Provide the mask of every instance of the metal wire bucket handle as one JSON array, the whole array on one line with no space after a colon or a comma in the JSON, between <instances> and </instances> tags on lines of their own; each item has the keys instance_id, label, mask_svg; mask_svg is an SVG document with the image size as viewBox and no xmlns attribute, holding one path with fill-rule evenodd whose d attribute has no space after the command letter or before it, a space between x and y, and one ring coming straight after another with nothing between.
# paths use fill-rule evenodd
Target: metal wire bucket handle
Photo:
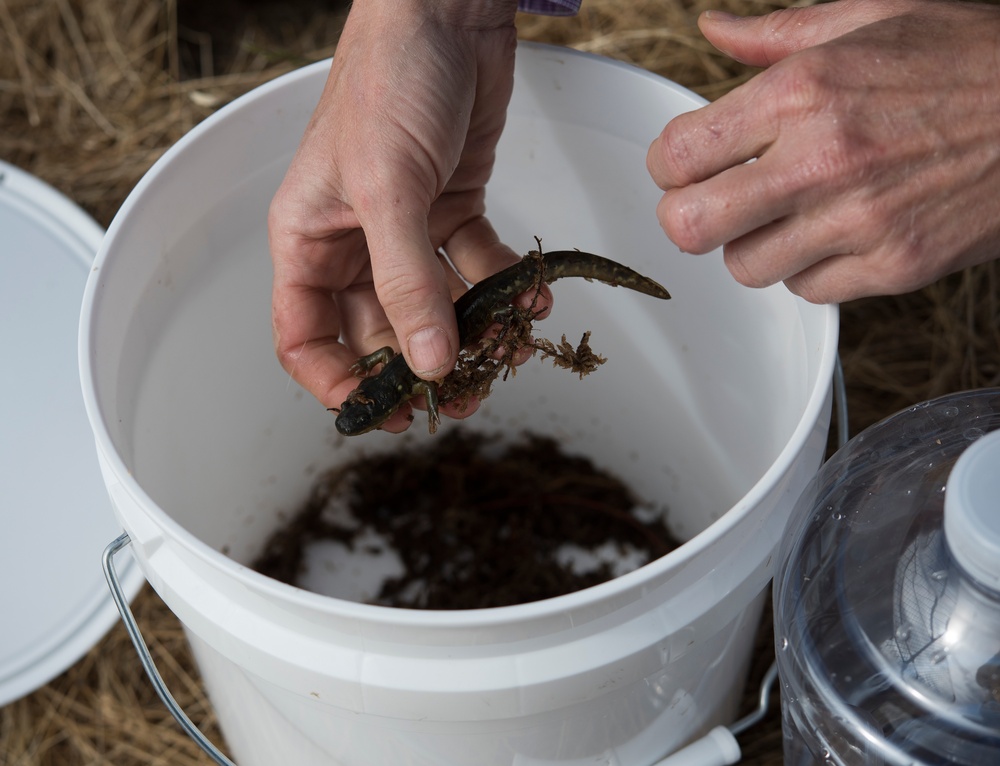
<instances>
[{"instance_id":1,"label":"metal wire bucket handle","mask_svg":"<svg viewBox=\"0 0 1000 766\"><path fill-rule=\"evenodd\" d=\"M139 656L142 665L157 694L177 722L208 756L221 766L237 766L214 745L189 718L171 694L159 672L146 644L123 591L113 561L115 555L131 542L129 535L124 532L106 547L102 558L103 568L114 602L117 607L132 643Z\"/></svg>"}]
</instances>

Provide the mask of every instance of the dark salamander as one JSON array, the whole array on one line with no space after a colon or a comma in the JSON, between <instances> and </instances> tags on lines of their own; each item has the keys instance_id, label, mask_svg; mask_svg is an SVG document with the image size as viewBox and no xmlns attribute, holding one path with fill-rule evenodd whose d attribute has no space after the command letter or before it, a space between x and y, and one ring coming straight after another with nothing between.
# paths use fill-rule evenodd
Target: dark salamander
<instances>
[{"instance_id":1,"label":"dark salamander","mask_svg":"<svg viewBox=\"0 0 1000 766\"><path fill-rule=\"evenodd\" d=\"M670 299L668 291L654 281L617 262L593 254L577 251L555 251L543 254L533 251L518 263L474 285L455 302L460 348L465 348L478 338L509 307L514 298L534 287L568 277L578 277L624 287L661 299ZM341 407L336 419L336 428L343 435L359 435L378 428L405 402L415 396L422 395L426 398L430 429L432 434L440 422L436 383L420 379L408 367L402 354L395 354L389 346L357 360L355 372L366 373L379 364L384 365L378 374L363 378Z\"/></svg>"}]
</instances>

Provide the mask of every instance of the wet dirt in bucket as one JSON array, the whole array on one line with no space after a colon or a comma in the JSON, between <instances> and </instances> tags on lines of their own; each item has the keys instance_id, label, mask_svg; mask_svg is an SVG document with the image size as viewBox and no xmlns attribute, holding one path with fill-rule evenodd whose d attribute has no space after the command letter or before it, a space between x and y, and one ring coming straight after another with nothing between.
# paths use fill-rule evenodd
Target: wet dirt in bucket
<instances>
[{"instance_id":1,"label":"wet dirt in bucket","mask_svg":"<svg viewBox=\"0 0 1000 766\"><path fill-rule=\"evenodd\" d=\"M382 541L368 552L383 556L387 547L402 561L402 574L386 577L372 603L401 608L462 609L506 606L553 597L596 585L658 558L679 545L664 525L665 509L643 506L622 482L584 457L565 454L553 438L527 434L512 442L455 427L431 443L362 458L327 473L316 483L308 500L291 521L273 535L253 567L262 574L295 585L303 575L306 547L319 541L333 541L353 550Z\"/></svg>"}]
</instances>

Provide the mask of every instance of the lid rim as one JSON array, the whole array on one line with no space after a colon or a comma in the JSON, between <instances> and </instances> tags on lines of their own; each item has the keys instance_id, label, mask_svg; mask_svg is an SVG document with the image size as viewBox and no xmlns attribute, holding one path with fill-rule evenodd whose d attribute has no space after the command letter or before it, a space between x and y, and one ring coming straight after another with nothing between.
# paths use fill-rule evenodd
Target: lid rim
<instances>
[{"instance_id":1,"label":"lid rim","mask_svg":"<svg viewBox=\"0 0 1000 766\"><path fill-rule=\"evenodd\" d=\"M38 523L61 525L76 532L82 523L98 537L106 525L109 540L115 523L108 498L102 487L93 438L79 392L80 423L63 419L77 414L68 396L80 388L76 341L83 289L105 230L68 197L35 176L0 159L0 212L4 217L8 257L1 260L4 281L17 286L15 295L49 319L42 323L23 313L14 318L8 311L0 328L5 337L38 349L37 363L22 369L17 380L7 380L2 392L19 394L17 411L26 413L2 431L4 454L13 457L16 480L0 489L11 510L11 541L39 533ZM70 668L113 627L119 616L100 571L97 550L91 559L77 534L45 534L43 556L28 553L32 558L0 556L8 582L15 583L18 590L5 604L13 611L0 654L0 707L31 694ZM66 487L54 490L52 459L66 459L67 455L76 463ZM134 598L145 579L132 560L121 566L126 593ZM51 570L46 578L24 577L24 566L37 561ZM50 455L39 447L49 430L61 440L57 451ZM60 399L62 409L54 409L47 397L55 393ZM64 595L56 600L54 589ZM63 587L69 581L77 587Z\"/></svg>"}]
</instances>

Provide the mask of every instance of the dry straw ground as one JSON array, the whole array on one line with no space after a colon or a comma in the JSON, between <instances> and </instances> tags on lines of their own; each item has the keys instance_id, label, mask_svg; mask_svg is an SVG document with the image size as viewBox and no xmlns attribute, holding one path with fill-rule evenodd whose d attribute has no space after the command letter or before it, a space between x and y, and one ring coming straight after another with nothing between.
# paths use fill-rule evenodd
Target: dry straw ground
<instances>
[{"instance_id":1,"label":"dry straw ground","mask_svg":"<svg viewBox=\"0 0 1000 766\"><path fill-rule=\"evenodd\" d=\"M212 3L175 0L0 0L0 158L38 175L77 201L106 226L130 189L162 151L204 117L239 94L297 66L332 54L344 11L342 3L318 0L222 0ZM992 264L961 273L911 295L856 301L843 307L841 350L847 381L853 432L913 402L960 389L1000 384L1000 310L997 267ZM77 665L35 693L0 710L0 766L148 765L185 766L210 763L172 721L147 684L123 629L119 625ZM715 99L753 74L714 51L698 34L694 21L699 11L715 6L746 14L791 4L728 0L587 0L578 19L520 19L523 37L570 45L650 68ZM136 601L136 613L161 670L191 717L214 738L220 738L176 620L148 588ZM780 740L773 715L769 723L745 736L746 763L780 763ZM755 676L767 666L768 642L764 629Z\"/></svg>"}]
</instances>

